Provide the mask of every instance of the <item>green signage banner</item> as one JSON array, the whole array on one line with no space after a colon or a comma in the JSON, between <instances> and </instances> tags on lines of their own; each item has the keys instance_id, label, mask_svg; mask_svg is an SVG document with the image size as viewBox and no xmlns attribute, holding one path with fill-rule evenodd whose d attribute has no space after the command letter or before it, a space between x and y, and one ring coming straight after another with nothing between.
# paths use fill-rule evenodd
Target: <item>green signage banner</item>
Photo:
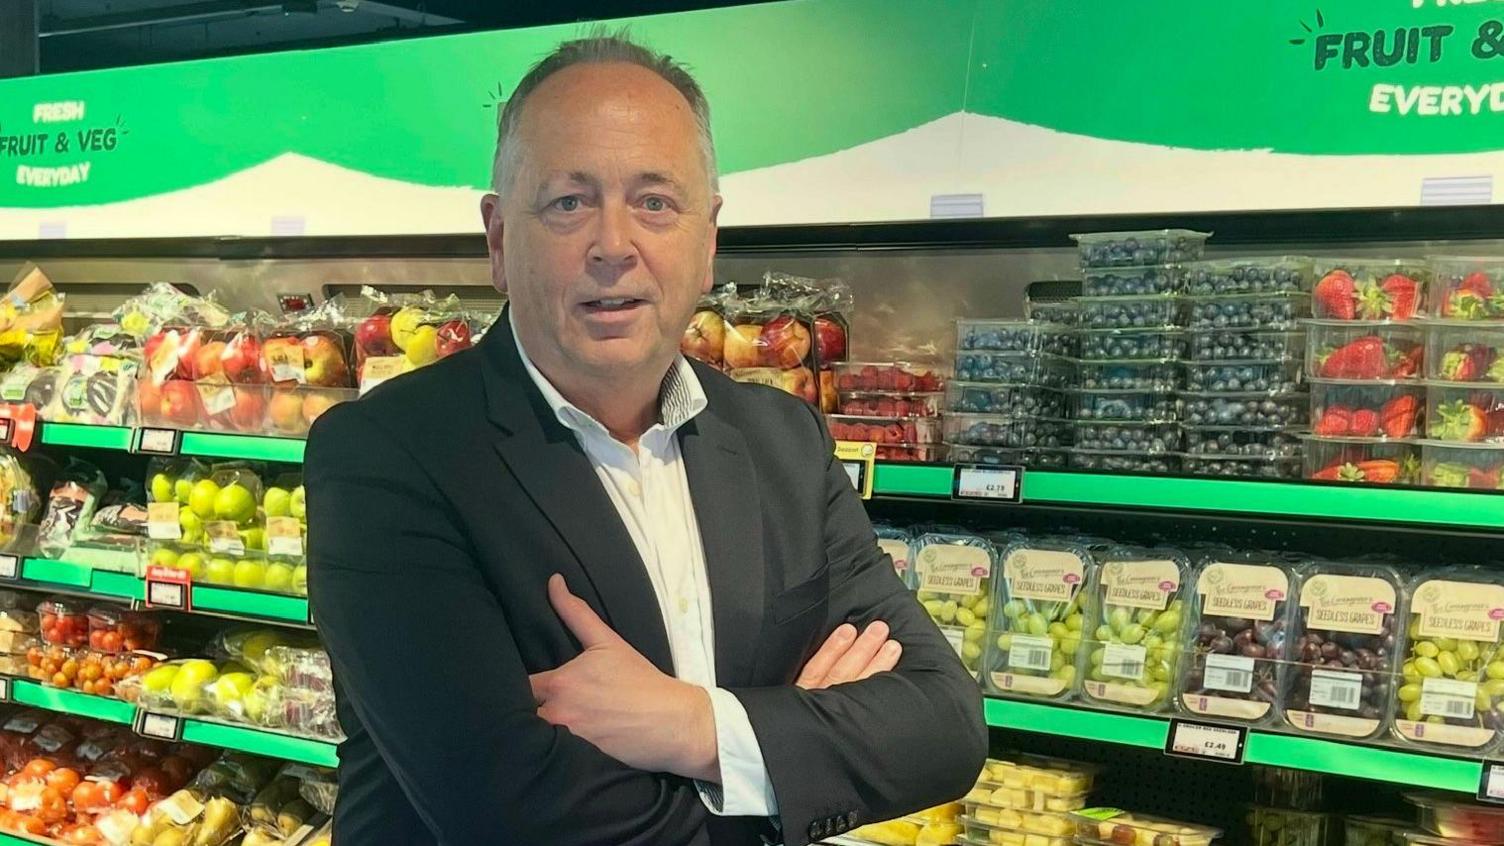
<instances>
[{"instance_id":1,"label":"green signage banner","mask_svg":"<svg viewBox=\"0 0 1504 846\"><path fill-rule=\"evenodd\" d=\"M789 2L626 20L635 37L692 65L711 99L729 225L911 219L943 214L1015 215L1403 205L1432 201L1493 202L1493 176L1504 167L1504 4L1496 0L1295 0L1209 3L1202 0L793 0ZM0 238L210 235L427 233L478 230L476 202L487 186L498 105L529 65L579 28L560 26L0 81Z\"/></svg>"}]
</instances>

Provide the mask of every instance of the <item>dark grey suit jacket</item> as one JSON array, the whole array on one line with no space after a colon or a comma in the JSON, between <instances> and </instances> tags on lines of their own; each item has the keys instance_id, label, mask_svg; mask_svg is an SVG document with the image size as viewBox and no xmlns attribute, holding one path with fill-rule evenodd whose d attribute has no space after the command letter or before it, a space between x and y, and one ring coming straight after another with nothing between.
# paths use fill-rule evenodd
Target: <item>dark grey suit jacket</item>
<instances>
[{"instance_id":1,"label":"dark grey suit jacket","mask_svg":"<svg viewBox=\"0 0 1504 846\"><path fill-rule=\"evenodd\" d=\"M839 462L821 418L807 404L773 389L739 384L696 364L709 407L678 432L703 541L712 596L717 681L742 701L760 744L780 810L781 835L764 819L711 816L689 779L631 769L536 715L527 676L568 662L580 649L547 602L545 582L556 571L623 637L664 672L672 673L669 644L649 577L622 522L572 433L560 426L525 372L504 316L481 344L333 409L318 421L309 437L305 465L310 526L310 590L314 615L335 667L340 718L349 738L342 746L335 839L348 844L735 846L781 837L791 846L961 796L978 773L987 745L977 686L877 547L869 521ZM898 669L861 682L813 692L791 686L804 662L837 624L885 619L905 649Z\"/></svg>"}]
</instances>

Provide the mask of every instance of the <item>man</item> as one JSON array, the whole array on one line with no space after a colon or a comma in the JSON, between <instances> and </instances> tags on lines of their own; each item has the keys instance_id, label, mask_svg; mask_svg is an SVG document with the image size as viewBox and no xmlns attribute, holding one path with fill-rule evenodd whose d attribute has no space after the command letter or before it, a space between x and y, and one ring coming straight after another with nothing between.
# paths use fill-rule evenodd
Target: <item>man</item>
<instances>
[{"instance_id":1,"label":"man","mask_svg":"<svg viewBox=\"0 0 1504 846\"><path fill-rule=\"evenodd\" d=\"M671 61L615 36L569 42L529 72L501 116L494 188L482 203L495 283L511 304L481 344L325 414L310 435L307 452L312 606L334 665L344 729L335 838L345 844L612 844L734 846L772 841L795 846L962 795L978 773L987 744L976 685L877 548L870 524L814 408L768 388L740 385L678 355L678 342L700 295L709 289L719 206L706 102L693 78Z\"/></svg>"}]
</instances>

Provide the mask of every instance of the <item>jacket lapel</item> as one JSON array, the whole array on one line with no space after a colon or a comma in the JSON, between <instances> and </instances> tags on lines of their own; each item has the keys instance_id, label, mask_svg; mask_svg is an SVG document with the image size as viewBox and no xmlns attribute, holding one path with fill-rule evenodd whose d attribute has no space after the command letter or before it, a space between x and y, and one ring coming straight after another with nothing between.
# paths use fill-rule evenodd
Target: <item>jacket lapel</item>
<instances>
[{"instance_id":1,"label":"jacket lapel","mask_svg":"<svg viewBox=\"0 0 1504 846\"><path fill-rule=\"evenodd\" d=\"M501 430L493 445L508 468L577 559L598 600L592 604L612 628L664 673L674 674L672 655L655 592L633 541L574 434L559 423L523 367L505 311L480 344L488 363L484 369L489 417ZM514 519L507 515L498 515L498 519Z\"/></svg>"},{"instance_id":2,"label":"jacket lapel","mask_svg":"<svg viewBox=\"0 0 1504 846\"><path fill-rule=\"evenodd\" d=\"M741 432L718 416L713 404L680 429L680 444L703 546L712 601L717 684L724 686L749 684L762 624L766 598L762 516L756 470Z\"/></svg>"}]
</instances>

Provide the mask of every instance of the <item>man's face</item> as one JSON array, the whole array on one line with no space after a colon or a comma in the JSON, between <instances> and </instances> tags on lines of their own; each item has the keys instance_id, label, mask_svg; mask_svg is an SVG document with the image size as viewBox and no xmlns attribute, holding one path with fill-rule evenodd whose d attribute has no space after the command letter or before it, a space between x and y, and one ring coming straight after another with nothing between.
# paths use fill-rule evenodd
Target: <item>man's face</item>
<instances>
[{"instance_id":1,"label":"man's face","mask_svg":"<svg viewBox=\"0 0 1504 846\"><path fill-rule=\"evenodd\" d=\"M572 376L597 381L649 371L659 378L670 363L699 296L709 290L720 197L714 195L699 146L697 126L688 102L671 85L647 69L624 63L575 65L551 76L529 96L517 128L521 151L507 197L482 201L495 285L510 298L519 335L530 357L554 379Z\"/></svg>"}]
</instances>

